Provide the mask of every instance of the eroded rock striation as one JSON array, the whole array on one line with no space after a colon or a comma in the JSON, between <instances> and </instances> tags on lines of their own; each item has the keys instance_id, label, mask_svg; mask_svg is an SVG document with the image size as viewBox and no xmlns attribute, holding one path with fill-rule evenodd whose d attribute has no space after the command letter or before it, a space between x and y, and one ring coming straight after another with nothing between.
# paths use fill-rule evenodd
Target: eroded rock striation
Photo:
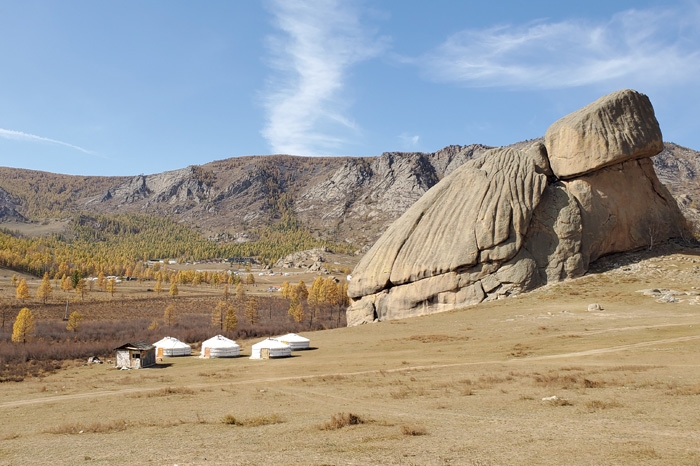
<instances>
[{"instance_id":1,"label":"eroded rock striation","mask_svg":"<svg viewBox=\"0 0 700 466\"><path fill-rule=\"evenodd\" d=\"M348 291L352 303L347 312L348 325L427 314L517 294L545 284L579 276L586 272L591 262L606 254L634 249L675 236L683 229L684 221L675 200L657 178L649 158L663 149L661 132L649 98L629 89L610 94L554 123L547 131L544 144L536 142L526 149L503 148L493 149L455 169L427 192L387 229L356 267Z\"/></svg>"}]
</instances>

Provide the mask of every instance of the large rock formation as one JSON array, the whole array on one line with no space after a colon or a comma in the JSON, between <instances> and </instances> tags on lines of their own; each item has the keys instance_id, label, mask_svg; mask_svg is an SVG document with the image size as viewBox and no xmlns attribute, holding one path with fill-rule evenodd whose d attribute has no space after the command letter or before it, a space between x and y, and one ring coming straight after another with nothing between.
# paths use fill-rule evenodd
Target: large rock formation
<instances>
[{"instance_id":1,"label":"large rock formation","mask_svg":"<svg viewBox=\"0 0 700 466\"><path fill-rule=\"evenodd\" d=\"M589 263L606 254L634 249L677 235L684 223L676 202L657 178L649 158L663 150L661 132L648 97L631 90L623 90L609 95L553 124L547 131L544 145L538 141L525 150L509 148L494 149L456 169L432 188L391 225L355 268L348 292L353 302L347 313L348 325L433 313L519 293L544 284L582 275L587 271Z\"/></svg>"}]
</instances>

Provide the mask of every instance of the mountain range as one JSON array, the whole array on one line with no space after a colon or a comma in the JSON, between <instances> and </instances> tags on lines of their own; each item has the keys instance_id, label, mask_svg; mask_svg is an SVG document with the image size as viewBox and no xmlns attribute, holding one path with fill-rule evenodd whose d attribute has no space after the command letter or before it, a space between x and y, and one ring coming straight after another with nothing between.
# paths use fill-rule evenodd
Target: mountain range
<instances>
[{"instance_id":1,"label":"mountain range","mask_svg":"<svg viewBox=\"0 0 700 466\"><path fill-rule=\"evenodd\" d=\"M452 145L432 153L406 152L387 152L377 157L308 157L281 155L237 157L161 173L128 177L102 177L66 175L23 169L0 167L0 222L40 222L48 218L64 218L78 213L133 214L168 216L195 229L213 242L253 241L255 228L291 220L309 229L320 238L362 246L371 245L386 228L438 181L464 163L479 156L490 148L479 143L465 146ZM700 152L668 142L661 153L652 159L659 179L667 186L688 219L697 223L700 219L698 211L700 160ZM515 147L530 145L534 140L517 143Z\"/></svg>"}]
</instances>

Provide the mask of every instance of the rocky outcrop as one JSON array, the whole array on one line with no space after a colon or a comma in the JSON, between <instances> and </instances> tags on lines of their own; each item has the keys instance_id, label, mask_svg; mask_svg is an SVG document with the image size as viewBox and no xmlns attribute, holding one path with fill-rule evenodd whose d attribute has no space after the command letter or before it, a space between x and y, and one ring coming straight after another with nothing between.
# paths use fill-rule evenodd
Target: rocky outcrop
<instances>
[{"instance_id":1,"label":"rocky outcrop","mask_svg":"<svg viewBox=\"0 0 700 466\"><path fill-rule=\"evenodd\" d=\"M0 222L9 221L22 222L27 221L25 217L19 213L17 209L20 205L21 201L8 193L5 189L0 188Z\"/></svg>"},{"instance_id":2,"label":"rocky outcrop","mask_svg":"<svg viewBox=\"0 0 700 466\"><path fill-rule=\"evenodd\" d=\"M520 293L544 284L582 275L587 271L590 262L606 254L634 249L676 235L682 227L683 219L673 198L658 180L649 159L662 149L661 133L647 97L629 90L611 94L553 124L547 132L544 145L539 141L524 149L504 148L491 150L456 169L432 188L387 229L356 267L348 291L352 303L347 313L348 325L426 314Z\"/></svg>"}]
</instances>

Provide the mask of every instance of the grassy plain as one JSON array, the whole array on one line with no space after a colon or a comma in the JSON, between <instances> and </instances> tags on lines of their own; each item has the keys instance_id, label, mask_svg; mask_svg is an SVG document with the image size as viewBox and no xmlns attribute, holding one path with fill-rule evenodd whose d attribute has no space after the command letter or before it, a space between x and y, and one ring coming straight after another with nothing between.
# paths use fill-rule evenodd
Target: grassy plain
<instances>
[{"instance_id":1,"label":"grassy plain","mask_svg":"<svg viewBox=\"0 0 700 466\"><path fill-rule=\"evenodd\" d=\"M0 385L0 465L31 464L279 464L528 465L599 464L700 465L700 304L695 293L700 292L700 256L697 250L670 250L656 257L648 254L610 258L587 276L520 296L425 317L307 333L313 348L282 360L249 360L251 341L241 341L243 358L200 361L197 357L167 358L155 369L119 372L108 365L69 364L53 375ZM649 288L663 288L692 293L675 297L681 302L662 302L636 291ZM587 311L590 303L600 303L602 311Z\"/></svg>"}]
</instances>

